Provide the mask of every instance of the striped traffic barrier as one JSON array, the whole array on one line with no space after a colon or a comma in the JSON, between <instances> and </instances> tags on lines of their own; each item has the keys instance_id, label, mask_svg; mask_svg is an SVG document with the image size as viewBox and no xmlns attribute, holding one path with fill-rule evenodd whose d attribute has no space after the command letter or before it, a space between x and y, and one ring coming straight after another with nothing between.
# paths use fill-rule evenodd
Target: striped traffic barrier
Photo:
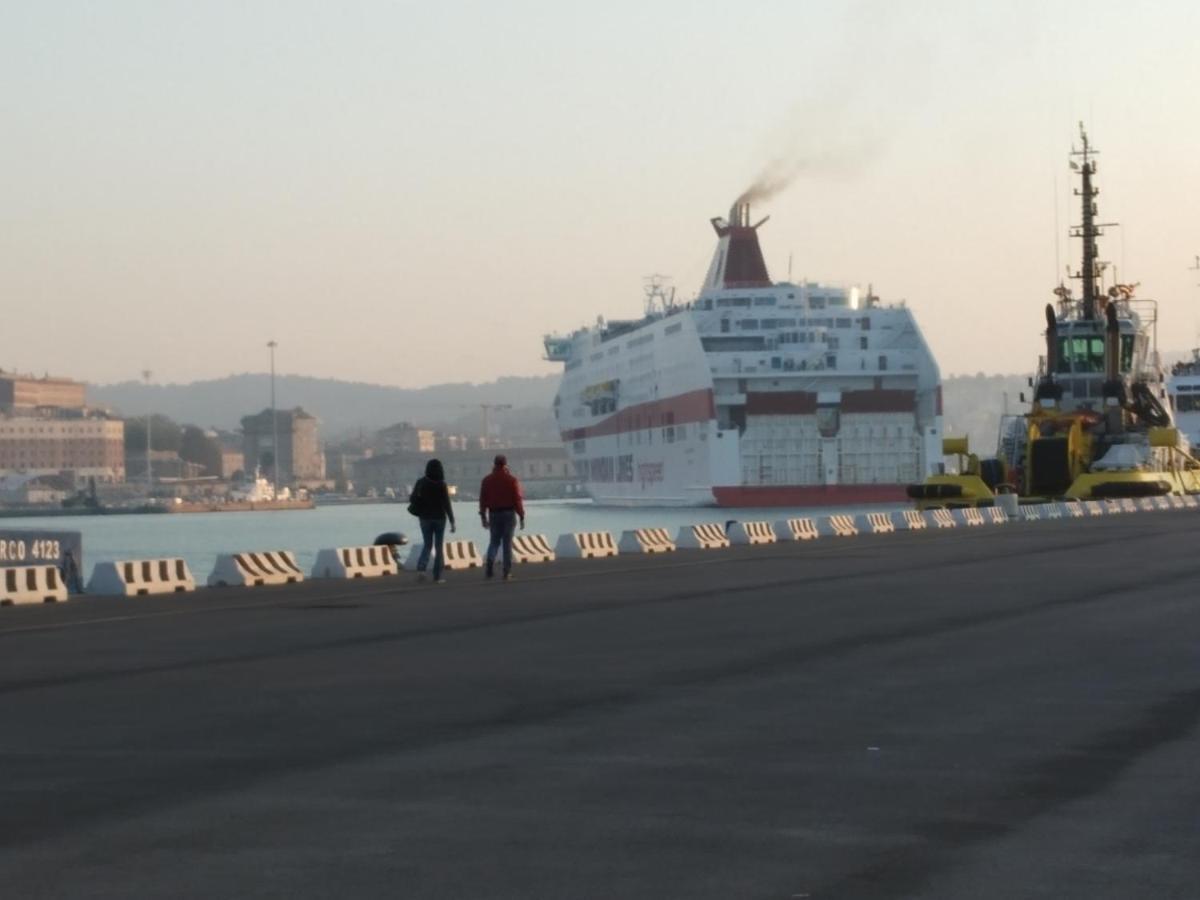
<instances>
[{"instance_id":1,"label":"striped traffic barrier","mask_svg":"<svg viewBox=\"0 0 1200 900\"><path fill-rule=\"evenodd\" d=\"M162 558L158 559L98 562L94 568L86 589L87 593L112 596L140 596L154 594L189 592L195 590L195 581L185 561L181 558Z\"/></svg>"},{"instance_id":2,"label":"striped traffic barrier","mask_svg":"<svg viewBox=\"0 0 1200 900\"><path fill-rule=\"evenodd\" d=\"M400 568L391 548L385 544L365 546L336 548L328 548L319 550L311 572L311 578L355 579L359 578L388 576L397 574ZM412 549L419 553L419 545L414 545Z\"/></svg>"},{"instance_id":3,"label":"striped traffic barrier","mask_svg":"<svg viewBox=\"0 0 1200 900\"><path fill-rule=\"evenodd\" d=\"M516 563L530 563L551 562L555 560L556 554L546 535L540 534L532 535L515 535L513 539L513 558Z\"/></svg>"},{"instance_id":4,"label":"striped traffic barrier","mask_svg":"<svg viewBox=\"0 0 1200 900\"><path fill-rule=\"evenodd\" d=\"M1064 518L1065 514L1064 504L1056 502L1047 503L1043 508L1043 517L1049 520L1058 520Z\"/></svg>"},{"instance_id":5,"label":"striped traffic barrier","mask_svg":"<svg viewBox=\"0 0 1200 900\"><path fill-rule=\"evenodd\" d=\"M730 546L730 542L721 524L714 523L682 526L678 534L675 544L681 549L718 549Z\"/></svg>"},{"instance_id":6,"label":"striped traffic barrier","mask_svg":"<svg viewBox=\"0 0 1200 900\"><path fill-rule=\"evenodd\" d=\"M300 582L304 580L304 574L297 565L294 554L290 551L255 551L248 552L219 554L207 582L209 587L274 585Z\"/></svg>"},{"instance_id":7,"label":"striped traffic barrier","mask_svg":"<svg viewBox=\"0 0 1200 900\"><path fill-rule=\"evenodd\" d=\"M975 507L965 507L953 510L954 517L958 524L968 527L978 527L985 524L984 519L979 509Z\"/></svg>"},{"instance_id":8,"label":"striped traffic barrier","mask_svg":"<svg viewBox=\"0 0 1200 900\"><path fill-rule=\"evenodd\" d=\"M0 567L0 606L40 603L61 602L68 600L68 592L57 566L43 566Z\"/></svg>"},{"instance_id":9,"label":"striped traffic barrier","mask_svg":"<svg viewBox=\"0 0 1200 900\"><path fill-rule=\"evenodd\" d=\"M1105 515L1106 511L1105 504L1101 501L1090 500L1088 501L1080 501L1089 517L1097 517Z\"/></svg>"},{"instance_id":10,"label":"striped traffic barrier","mask_svg":"<svg viewBox=\"0 0 1200 900\"><path fill-rule=\"evenodd\" d=\"M748 545L769 544L777 542L778 538L770 522L764 521L757 521L743 522L739 521L731 523L726 533L732 545Z\"/></svg>"},{"instance_id":11,"label":"striped traffic barrier","mask_svg":"<svg viewBox=\"0 0 1200 900\"><path fill-rule=\"evenodd\" d=\"M900 514L899 521L902 527L908 530L924 530L928 528L928 522L920 510L903 510Z\"/></svg>"},{"instance_id":12,"label":"striped traffic barrier","mask_svg":"<svg viewBox=\"0 0 1200 900\"><path fill-rule=\"evenodd\" d=\"M1027 522L1034 521L1039 521L1043 518L1041 506L1033 504L1024 504L1020 509L1022 520Z\"/></svg>"},{"instance_id":13,"label":"striped traffic barrier","mask_svg":"<svg viewBox=\"0 0 1200 900\"><path fill-rule=\"evenodd\" d=\"M870 512L866 514L866 526L872 534L881 534L894 533L896 529L891 517L888 513L880 512Z\"/></svg>"},{"instance_id":14,"label":"striped traffic barrier","mask_svg":"<svg viewBox=\"0 0 1200 900\"><path fill-rule=\"evenodd\" d=\"M858 536L859 530L855 516L848 514L840 514L823 517L818 521L821 532L832 536L843 537Z\"/></svg>"},{"instance_id":15,"label":"striped traffic barrier","mask_svg":"<svg viewBox=\"0 0 1200 900\"><path fill-rule=\"evenodd\" d=\"M955 528L957 525L956 520L949 509L939 508L927 511L927 520L932 527L936 529L940 529Z\"/></svg>"},{"instance_id":16,"label":"striped traffic barrier","mask_svg":"<svg viewBox=\"0 0 1200 900\"><path fill-rule=\"evenodd\" d=\"M1155 507L1160 510L1168 510L1172 508L1172 504L1166 495L1159 495L1154 498Z\"/></svg>"},{"instance_id":17,"label":"striped traffic barrier","mask_svg":"<svg viewBox=\"0 0 1200 900\"><path fill-rule=\"evenodd\" d=\"M646 554L672 552L677 549L675 542L666 528L642 528L623 531L618 543L618 548L621 553Z\"/></svg>"},{"instance_id":18,"label":"striped traffic barrier","mask_svg":"<svg viewBox=\"0 0 1200 900\"><path fill-rule=\"evenodd\" d=\"M484 564L478 547L473 540L446 540L443 544L444 553L443 566L444 570L463 570L480 567ZM404 569L416 569L424 544L415 544L410 547L410 552L404 564ZM391 572L382 571L374 574L380 575L395 574ZM432 565L433 550L427 564ZM368 576L346 576L349 577L372 577Z\"/></svg>"},{"instance_id":19,"label":"striped traffic barrier","mask_svg":"<svg viewBox=\"0 0 1200 900\"><path fill-rule=\"evenodd\" d=\"M981 512L986 522L990 524L1006 524L1010 521L1008 515L1003 508L997 506L982 508Z\"/></svg>"},{"instance_id":20,"label":"striped traffic barrier","mask_svg":"<svg viewBox=\"0 0 1200 900\"><path fill-rule=\"evenodd\" d=\"M1081 518L1086 516L1087 512L1082 503L1075 501L1069 501L1062 504L1061 505L1066 515L1072 518Z\"/></svg>"},{"instance_id":21,"label":"striped traffic barrier","mask_svg":"<svg viewBox=\"0 0 1200 900\"><path fill-rule=\"evenodd\" d=\"M1183 499L1183 497L1177 494L1170 494L1168 497L1171 508L1176 509L1182 509L1185 505Z\"/></svg>"},{"instance_id":22,"label":"striped traffic barrier","mask_svg":"<svg viewBox=\"0 0 1200 900\"><path fill-rule=\"evenodd\" d=\"M1105 509L1106 514L1113 515L1122 514L1126 512L1137 512L1137 506L1135 505L1130 509L1126 508L1119 499L1107 499L1102 501Z\"/></svg>"},{"instance_id":23,"label":"striped traffic barrier","mask_svg":"<svg viewBox=\"0 0 1200 900\"><path fill-rule=\"evenodd\" d=\"M600 531L598 532L579 532L565 533L559 537L554 549L558 558L596 558L617 556L619 551L616 541L610 532Z\"/></svg>"},{"instance_id":24,"label":"striped traffic barrier","mask_svg":"<svg viewBox=\"0 0 1200 900\"><path fill-rule=\"evenodd\" d=\"M783 536L783 540L804 541L817 539L820 535L816 520L811 518L790 518L777 521L775 528L777 535Z\"/></svg>"},{"instance_id":25,"label":"striped traffic barrier","mask_svg":"<svg viewBox=\"0 0 1200 900\"><path fill-rule=\"evenodd\" d=\"M1200 506L1200 502L1194 494L1188 494L1183 496L1182 500L1185 507L1191 509L1195 509Z\"/></svg>"}]
</instances>

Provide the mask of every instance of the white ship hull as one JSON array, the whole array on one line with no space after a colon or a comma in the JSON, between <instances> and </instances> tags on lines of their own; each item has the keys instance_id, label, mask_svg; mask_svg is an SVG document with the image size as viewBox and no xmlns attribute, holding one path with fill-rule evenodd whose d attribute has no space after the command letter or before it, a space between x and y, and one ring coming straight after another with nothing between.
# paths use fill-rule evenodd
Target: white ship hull
<instances>
[{"instance_id":1,"label":"white ship hull","mask_svg":"<svg viewBox=\"0 0 1200 900\"><path fill-rule=\"evenodd\" d=\"M547 338L548 357L567 364L554 407L563 440L578 475L598 504L633 506L824 506L903 501L906 485L923 479L941 458L941 393L937 367L909 310L902 306L883 307L870 297L860 305L857 292L811 284L770 284L758 255L757 266L740 264L753 278L732 282L727 269L739 264L738 250L758 252L752 227L727 226L705 289L693 303L652 311L640 321L582 329L569 338Z\"/></svg>"}]
</instances>

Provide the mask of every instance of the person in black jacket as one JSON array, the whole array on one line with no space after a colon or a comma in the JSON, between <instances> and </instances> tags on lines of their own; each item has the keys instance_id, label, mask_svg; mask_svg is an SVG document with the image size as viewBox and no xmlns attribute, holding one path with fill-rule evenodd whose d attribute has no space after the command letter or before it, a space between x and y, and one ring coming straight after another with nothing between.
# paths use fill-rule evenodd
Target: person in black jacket
<instances>
[{"instance_id":1,"label":"person in black jacket","mask_svg":"<svg viewBox=\"0 0 1200 900\"><path fill-rule=\"evenodd\" d=\"M433 578L435 583L443 583L444 540L447 520L452 533L457 530L442 463L436 459L432 459L426 464L425 475L416 482L409 499L409 509L419 520L423 543L422 549L417 563L418 581L424 581L431 550L435 553L433 565Z\"/></svg>"}]
</instances>

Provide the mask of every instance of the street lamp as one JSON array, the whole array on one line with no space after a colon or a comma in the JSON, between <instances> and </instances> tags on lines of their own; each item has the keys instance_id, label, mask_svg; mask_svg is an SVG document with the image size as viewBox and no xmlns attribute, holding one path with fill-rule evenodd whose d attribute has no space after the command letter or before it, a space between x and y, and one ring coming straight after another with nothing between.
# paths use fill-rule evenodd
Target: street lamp
<instances>
[{"instance_id":1,"label":"street lamp","mask_svg":"<svg viewBox=\"0 0 1200 900\"><path fill-rule=\"evenodd\" d=\"M151 414L148 403L145 422L146 440L146 477L147 497L151 496L152 492L152 466L151 443ZM148 388L150 384L152 374L151 370L143 370L141 374Z\"/></svg>"},{"instance_id":2,"label":"street lamp","mask_svg":"<svg viewBox=\"0 0 1200 900\"><path fill-rule=\"evenodd\" d=\"M275 350L278 342L272 340L267 343L270 353L270 400L272 424L273 452L272 478L273 498L277 498L278 492L279 452L278 441L278 428L276 408L275 381Z\"/></svg>"}]
</instances>

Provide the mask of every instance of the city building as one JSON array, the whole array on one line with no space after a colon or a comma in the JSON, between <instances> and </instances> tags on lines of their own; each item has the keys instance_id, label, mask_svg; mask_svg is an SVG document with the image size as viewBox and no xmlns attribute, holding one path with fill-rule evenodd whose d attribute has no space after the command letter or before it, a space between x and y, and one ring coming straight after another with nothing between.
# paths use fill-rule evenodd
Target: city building
<instances>
[{"instance_id":1,"label":"city building","mask_svg":"<svg viewBox=\"0 0 1200 900\"><path fill-rule=\"evenodd\" d=\"M282 484L304 481L317 481L325 479L325 461L319 439L319 420L298 407L290 410L276 410L274 428L272 421L272 412L269 408L260 413L242 418L244 469L249 477L258 467L264 477L274 478L273 457L275 436L278 440L278 481Z\"/></svg>"},{"instance_id":2,"label":"city building","mask_svg":"<svg viewBox=\"0 0 1200 900\"><path fill-rule=\"evenodd\" d=\"M549 499L575 496L578 482L565 449L559 446L504 449L510 469L522 482L526 496L530 499ZM358 492L374 491L382 495L388 488L398 492L406 491L423 473L425 464L430 457L428 453L394 453L360 460L353 465L353 479ZM475 497L482 478L492 470L495 449L440 452L448 483L457 487L459 497Z\"/></svg>"},{"instance_id":3,"label":"city building","mask_svg":"<svg viewBox=\"0 0 1200 900\"><path fill-rule=\"evenodd\" d=\"M43 414L0 416L0 472L16 472L34 474L55 474L70 472L76 484L83 487L91 478L100 483L117 483L125 479L124 423L107 415L84 410L54 409L42 405Z\"/></svg>"},{"instance_id":4,"label":"city building","mask_svg":"<svg viewBox=\"0 0 1200 900\"><path fill-rule=\"evenodd\" d=\"M436 447L436 433L430 429L421 429L408 422L402 422L376 432L373 450L380 455L411 452L430 453L434 452Z\"/></svg>"},{"instance_id":5,"label":"city building","mask_svg":"<svg viewBox=\"0 0 1200 900\"><path fill-rule=\"evenodd\" d=\"M85 407L85 384L68 379L6 373L0 370L0 412L10 415L28 414L40 409L58 409L79 410Z\"/></svg>"}]
</instances>

